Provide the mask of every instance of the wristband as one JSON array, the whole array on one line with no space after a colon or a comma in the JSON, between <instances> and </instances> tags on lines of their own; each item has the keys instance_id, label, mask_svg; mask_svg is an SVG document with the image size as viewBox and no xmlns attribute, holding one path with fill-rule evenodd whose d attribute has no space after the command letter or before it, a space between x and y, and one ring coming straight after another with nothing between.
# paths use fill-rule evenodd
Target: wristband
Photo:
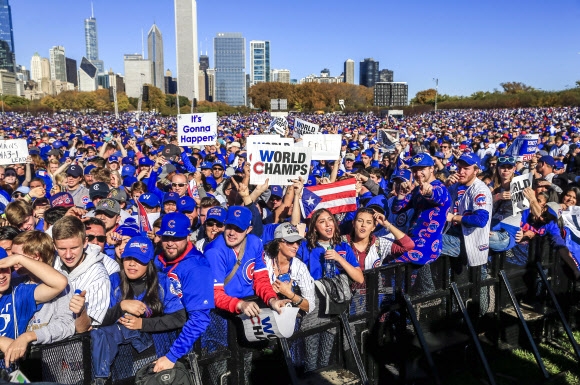
<instances>
[{"instance_id":1,"label":"wristband","mask_svg":"<svg viewBox=\"0 0 580 385\"><path fill-rule=\"evenodd\" d=\"M293 303L293 305L297 307L301 305L300 304L304 301L304 299L302 296L299 301L297 303Z\"/></svg>"}]
</instances>

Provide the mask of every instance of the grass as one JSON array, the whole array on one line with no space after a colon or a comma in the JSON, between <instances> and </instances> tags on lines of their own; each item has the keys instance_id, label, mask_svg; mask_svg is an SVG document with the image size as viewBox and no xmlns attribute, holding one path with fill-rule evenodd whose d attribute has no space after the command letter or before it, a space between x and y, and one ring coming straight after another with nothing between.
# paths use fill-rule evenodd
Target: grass
<instances>
[{"instance_id":1,"label":"grass","mask_svg":"<svg viewBox=\"0 0 580 385\"><path fill-rule=\"evenodd\" d=\"M498 351L488 346L483 348L498 385L524 384L529 385L542 383L543 376L531 350L519 349ZM550 375L549 384L568 385L580 385L580 365L566 334L549 342L540 344L538 348L547 371ZM445 385L474 385L483 383L479 380L486 378L483 371L480 367L451 374L444 379ZM580 330L573 333L576 341L580 341Z\"/></svg>"}]
</instances>

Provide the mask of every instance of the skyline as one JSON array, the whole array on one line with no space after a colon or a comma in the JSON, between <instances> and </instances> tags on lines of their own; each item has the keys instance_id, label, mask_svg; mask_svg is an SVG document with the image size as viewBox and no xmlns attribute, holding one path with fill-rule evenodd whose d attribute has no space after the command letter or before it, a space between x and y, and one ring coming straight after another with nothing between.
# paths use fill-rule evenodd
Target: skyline
<instances>
[{"instance_id":1,"label":"skyline","mask_svg":"<svg viewBox=\"0 0 580 385\"><path fill-rule=\"evenodd\" d=\"M299 1L293 8L256 0L248 4L225 0L221 2L219 10L208 1L200 0L198 4L198 50L209 55L211 68L215 66L213 55L213 39L219 32L240 32L246 40L246 52L251 40L269 40L271 44L271 69L290 69L292 79L299 79L313 73L317 74L324 68L329 68L333 77L341 74L345 59L355 60L355 80L358 84L360 60L371 57L380 62L380 69L394 70L394 81L406 81L409 85L409 98L418 91L434 87L433 78L439 78L439 93L454 95L469 95L476 91L491 91L502 82L519 81L543 90L555 90L574 86L575 81L580 79L580 57L575 28L580 8L573 0L559 1L558 6L538 1L491 2L472 4L453 0L434 3L391 4L368 1L356 2L319 0L314 4ZM31 0L26 2L11 1L15 46L16 62L29 68L32 55L36 52L47 58L50 47L63 45L67 56L80 62L85 53L84 20L92 15L90 1L61 0L57 3ZM155 22L163 34L165 68L176 74L173 1L151 2L103 0L94 4L94 15L98 22L99 58L104 61L106 72L111 66L116 73L123 73L123 54L141 53L141 30L148 31ZM249 72L250 55L246 54L246 72ZM556 21L558 28L551 27Z\"/></svg>"}]
</instances>

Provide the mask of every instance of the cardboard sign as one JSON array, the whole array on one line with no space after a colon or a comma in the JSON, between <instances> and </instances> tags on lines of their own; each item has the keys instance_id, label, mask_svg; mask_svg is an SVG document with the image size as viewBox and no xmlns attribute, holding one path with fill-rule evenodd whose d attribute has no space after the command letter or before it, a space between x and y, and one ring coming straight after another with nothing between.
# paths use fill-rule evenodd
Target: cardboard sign
<instances>
[{"instance_id":1,"label":"cardboard sign","mask_svg":"<svg viewBox=\"0 0 580 385\"><path fill-rule=\"evenodd\" d=\"M269 126L269 130L274 131L280 135L285 136L288 125L288 123L285 117L275 117L277 118L273 119Z\"/></svg>"},{"instance_id":2,"label":"cardboard sign","mask_svg":"<svg viewBox=\"0 0 580 385\"><path fill-rule=\"evenodd\" d=\"M312 148L312 160L338 160L341 152L342 136L339 134L305 134L302 138L302 146L305 147Z\"/></svg>"},{"instance_id":3,"label":"cardboard sign","mask_svg":"<svg viewBox=\"0 0 580 385\"><path fill-rule=\"evenodd\" d=\"M26 160L29 155L27 143L25 139L14 139L10 140L0 140L0 165L17 164L21 164L26 163Z\"/></svg>"},{"instance_id":4,"label":"cardboard sign","mask_svg":"<svg viewBox=\"0 0 580 385\"><path fill-rule=\"evenodd\" d=\"M178 135L179 146L208 145L215 144L217 139L217 115L216 111L211 113L183 114L178 115L177 123L178 127L177 133Z\"/></svg>"},{"instance_id":5,"label":"cardboard sign","mask_svg":"<svg viewBox=\"0 0 580 385\"><path fill-rule=\"evenodd\" d=\"M296 317L299 309L296 307L284 307L281 314L268 308L262 308L258 317L249 317L245 315L241 315L244 331L246 338L249 342L253 342L281 338L288 338L292 336L295 328Z\"/></svg>"},{"instance_id":6,"label":"cardboard sign","mask_svg":"<svg viewBox=\"0 0 580 385\"><path fill-rule=\"evenodd\" d=\"M279 146L278 148L271 146L257 145L251 147L248 153L248 159L250 163L250 184L258 185L263 183L269 178L269 185L292 185L292 181L301 178L306 181L309 175L312 156L312 149L308 148L286 147Z\"/></svg>"},{"instance_id":7,"label":"cardboard sign","mask_svg":"<svg viewBox=\"0 0 580 385\"><path fill-rule=\"evenodd\" d=\"M530 204L528 199L524 196L523 191L526 187L531 187L531 182L528 175L524 174L513 178L510 184L510 191L513 209L513 213L516 214L526 209L530 208Z\"/></svg>"},{"instance_id":8,"label":"cardboard sign","mask_svg":"<svg viewBox=\"0 0 580 385\"><path fill-rule=\"evenodd\" d=\"M294 130L294 136L295 138L299 138L303 136L305 134L318 134L320 130L319 125L315 124L299 119L295 119Z\"/></svg>"},{"instance_id":9,"label":"cardboard sign","mask_svg":"<svg viewBox=\"0 0 580 385\"><path fill-rule=\"evenodd\" d=\"M531 159L538 151L539 134L529 134L527 135L521 135L515 139L513 143L506 152L506 155L510 155L516 157L516 160L521 161L527 161Z\"/></svg>"}]
</instances>

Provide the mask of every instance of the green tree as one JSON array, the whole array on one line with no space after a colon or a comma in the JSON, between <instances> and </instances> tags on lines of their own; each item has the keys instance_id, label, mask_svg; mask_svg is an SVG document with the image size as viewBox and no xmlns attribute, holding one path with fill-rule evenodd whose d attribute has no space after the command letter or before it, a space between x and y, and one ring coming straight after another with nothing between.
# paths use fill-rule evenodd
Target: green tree
<instances>
[{"instance_id":1,"label":"green tree","mask_svg":"<svg viewBox=\"0 0 580 385\"><path fill-rule=\"evenodd\" d=\"M147 106L150 110L154 109L160 112L162 108L166 103L166 98L163 92L159 88L152 85L148 84L149 89Z\"/></svg>"},{"instance_id":2,"label":"green tree","mask_svg":"<svg viewBox=\"0 0 580 385\"><path fill-rule=\"evenodd\" d=\"M420 104L434 104L435 98L437 92L435 89L431 88L432 89L429 89L417 92L415 97L412 101L415 103Z\"/></svg>"},{"instance_id":3,"label":"green tree","mask_svg":"<svg viewBox=\"0 0 580 385\"><path fill-rule=\"evenodd\" d=\"M54 111L60 109L60 105L59 101L55 98L51 96L45 96L41 101L41 105L45 106L53 110Z\"/></svg>"},{"instance_id":4,"label":"green tree","mask_svg":"<svg viewBox=\"0 0 580 385\"><path fill-rule=\"evenodd\" d=\"M518 82L503 82L505 83L500 83L500 85L503 89L505 94L515 94L525 92L529 92L534 90L534 88L530 86L525 85L524 83Z\"/></svg>"}]
</instances>

